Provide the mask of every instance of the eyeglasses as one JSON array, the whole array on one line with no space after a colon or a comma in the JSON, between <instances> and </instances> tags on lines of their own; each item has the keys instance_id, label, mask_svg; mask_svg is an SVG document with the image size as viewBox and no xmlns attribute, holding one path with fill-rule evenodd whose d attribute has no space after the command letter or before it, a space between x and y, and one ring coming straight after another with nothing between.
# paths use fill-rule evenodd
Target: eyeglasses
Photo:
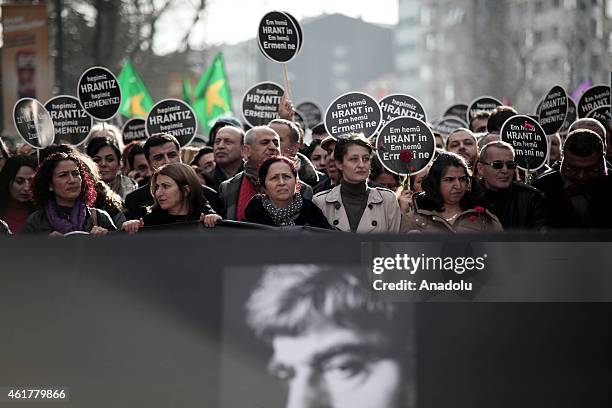
<instances>
[{"instance_id":1,"label":"eyeglasses","mask_svg":"<svg viewBox=\"0 0 612 408\"><path fill-rule=\"evenodd\" d=\"M518 164L514 161L508 161L504 162L500 160L496 160L489 163L485 162L479 162L486 165L490 165L493 169L499 170L503 168L505 164L506 169L512 170L516 168Z\"/></svg>"}]
</instances>

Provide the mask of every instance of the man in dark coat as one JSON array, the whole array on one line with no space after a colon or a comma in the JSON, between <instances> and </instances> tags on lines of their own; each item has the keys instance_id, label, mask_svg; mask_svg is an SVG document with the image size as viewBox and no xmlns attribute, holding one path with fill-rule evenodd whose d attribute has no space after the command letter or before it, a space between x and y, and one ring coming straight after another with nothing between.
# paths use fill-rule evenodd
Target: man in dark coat
<instances>
[{"instance_id":1,"label":"man in dark coat","mask_svg":"<svg viewBox=\"0 0 612 408\"><path fill-rule=\"evenodd\" d=\"M604 145L600 136L588 129L579 129L570 132L563 147L563 158L560 169L548 172L537 179L534 185L545 194L545 204L547 212L547 226L554 228L612 228L609 206L612 199L612 180L606 173L604 154Z\"/></svg>"},{"instance_id":2,"label":"man in dark coat","mask_svg":"<svg viewBox=\"0 0 612 408\"><path fill-rule=\"evenodd\" d=\"M477 165L478 169L478 174L481 178L479 182L482 189L482 194L487 210L496 215L505 229L541 229L545 224L546 219L542 193L535 188L520 181L514 181L514 176L516 172L515 152L511 145L502 141L493 141L484 146L480 153Z\"/></svg>"}]
</instances>

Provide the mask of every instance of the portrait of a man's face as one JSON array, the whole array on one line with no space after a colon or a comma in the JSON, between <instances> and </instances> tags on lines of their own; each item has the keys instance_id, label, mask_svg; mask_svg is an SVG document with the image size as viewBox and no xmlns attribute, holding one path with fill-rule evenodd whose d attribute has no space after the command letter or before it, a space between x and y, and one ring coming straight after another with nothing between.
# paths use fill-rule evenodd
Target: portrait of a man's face
<instances>
[{"instance_id":1,"label":"portrait of a man's face","mask_svg":"<svg viewBox=\"0 0 612 408\"><path fill-rule=\"evenodd\" d=\"M402 366L398 359L382 346L384 339L382 333L366 332L346 328L332 324L315 327L302 334L294 336L276 336L273 341L273 355L269 367L270 373L281 381L287 389L287 407L399 407L402 400L403 384Z\"/></svg>"},{"instance_id":2,"label":"portrait of a man's face","mask_svg":"<svg viewBox=\"0 0 612 408\"><path fill-rule=\"evenodd\" d=\"M356 274L357 268L344 268L313 265L281 265L265 268L259 279L253 284L245 300L245 321L256 342L266 345L268 351L260 372L244 369L241 378L248 382L243 373L247 370L259 378L252 378L253 384L259 384L264 376L275 381L280 406L294 408L303 407L392 408L413 406L415 400L414 371L414 337L412 309L411 304L393 304L374 299Z\"/></svg>"}]
</instances>

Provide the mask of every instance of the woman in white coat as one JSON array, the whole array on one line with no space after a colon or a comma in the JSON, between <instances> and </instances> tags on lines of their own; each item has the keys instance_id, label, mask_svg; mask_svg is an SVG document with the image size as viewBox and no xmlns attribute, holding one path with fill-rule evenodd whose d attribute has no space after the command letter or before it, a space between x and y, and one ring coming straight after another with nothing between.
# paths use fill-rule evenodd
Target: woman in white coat
<instances>
[{"instance_id":1,"label":"woman in white coat","mask_svg":"<svg viewBox=\"0 0 612 408\"><path fill-rule=\"evenodd\" d=\"M392 191L382 188L371 188L366 184L370 173L372 157L372 144L361 134L352 133L339 138L334 151L334 158L337 168L341 175L340 184L332 189L318 194L313 198L313 202L320 208L332 227L338 230L362 233L394 233L399 231L401 220L401 213L396 196Z\"/></svg>"}]
</instances>

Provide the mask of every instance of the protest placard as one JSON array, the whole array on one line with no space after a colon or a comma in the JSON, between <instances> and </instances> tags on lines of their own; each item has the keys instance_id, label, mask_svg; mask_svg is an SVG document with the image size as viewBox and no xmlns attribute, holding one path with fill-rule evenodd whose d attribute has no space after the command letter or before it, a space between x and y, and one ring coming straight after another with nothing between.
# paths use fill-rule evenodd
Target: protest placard
<instances>
[{"instance_id":1,"label":"protest placard","mask_svg":"<svg viewBox=\"0 0 612 408\"><path fill-rule=\"evenodd\" d=\"M548 152L548 140L544 131L537 120L526 115L517 115L510 118L503 124L500 132L501 140L506 142L512 145L515 151L515 160L519 168L528 171L536 171L546 163Z\"/></svg>"},{"instance_id":2,"label":"protest placard","mask_svg":"<svg viewBox=\"0 0 612 408\"><path fill-rule=\"evenodd\" d=\"M25 143L37 149L45 148L54 142L54 126L49 113L41 103L35 99L31 98L22 98L17 101L13 109L13 120L15 127Z\"/></svg>"},{"instance_id":3,"label":"protest placard","mask_svg":"<svg viewBox=\"0 0 612 408\"><path fill-rule=\"evenodd\" d=\"M81 76L78 83L77 92L78 98L84 110L94 118L102 121L106 121L112 119L118 111L121 103L121 91L116 77L111 71L104 67L92 67L85 71Z\"/></svg>"},{"instance_id":4,"label":"protest placard","mask_svg":"<svg viewBox=\"0 0 612 408\"><path fill-rule=\"evenodd\" d=\"M433 134L425 122L413 117L397 117L388 122L382 128L378 135L376 142L376 152L381 162L386 169L396 174L403 175L409 175L417 173L425 168L433 160L435 149L435 139Z\"/></svg>"},{"instance_id":5,"label":"protest placard","mask_svg":"<svg viewBox=\"0 0 612 408\"><path fill-rule=\"evenodd\" d=\"M364 93L356 92L351 92L340 96L330 104L326 112L325 119L325 126L329 134L336 137L339 137L344 134L353 132L362 133L367 137L372 136L378 128L382 117L380 106L372 97Z\"/></svg>"},{"instance_id":6,"label":"protest placard","mask_svg":"<svg viewBox=\"0 0 612 408\"><path fill-rule=\"evenodd\" d=\"M175 99L165 99L155 104L147 116L146 121L146 132L149 136L159 133L168 133L174 136L178 141L181 147L188 145L195 136L197 129L197 119L191 107L181 100Z\"/></svg>"},{"instance_id":7,"label":"protest placard","mask_svg":"<svg viewBox=\"0 0 612 408\"><path fill-rule=\"evenodd\" d=\"M278 112L281 99L284 93L283 87L273 82L262 82L255 85L244 93L242 100L241 109L243 117L248 124L253 127L257 126L266 125L272 120L278 117Z\"/></svg>"},{"instance_id":8,"label":"protest placard","mask_svg":"<svg viewBox=\"0 0 612 408\"><path fill-rule=\"evenodd\" d=\"M57 144L65 143L77 146L84 143L92 128L92 117L84 111L78 99L69 95L59 95L46 102L45 107L49 113L54 125L55 135L54 143Z\"/></svg>"}]
</instances>

